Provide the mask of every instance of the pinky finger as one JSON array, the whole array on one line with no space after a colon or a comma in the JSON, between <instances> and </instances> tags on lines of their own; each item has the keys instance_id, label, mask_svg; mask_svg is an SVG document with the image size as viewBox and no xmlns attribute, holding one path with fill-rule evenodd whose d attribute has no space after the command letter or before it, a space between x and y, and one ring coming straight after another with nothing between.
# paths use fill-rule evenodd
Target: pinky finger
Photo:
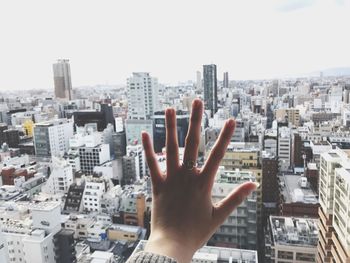
<instances>
[{"instance_id":1,"label":"pinky finger","mask_svg":"<svg viewBox=\"0 0 350 263\"><path fill-rule=\"evenodd\" d=\"M162 173L160 169L154 153L153 147L149 134L146 132L142 132L142 141L145 153L146 160L149 168L152 182L153 188L154 193L157 193L160 185L163 181Z\"/></svg>"}]
</instances>

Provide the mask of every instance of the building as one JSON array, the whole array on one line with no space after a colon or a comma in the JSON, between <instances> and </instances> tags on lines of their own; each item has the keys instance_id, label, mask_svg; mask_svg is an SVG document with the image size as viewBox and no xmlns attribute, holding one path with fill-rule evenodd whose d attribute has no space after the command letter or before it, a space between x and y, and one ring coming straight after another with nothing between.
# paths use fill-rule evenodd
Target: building
<instances>
[{"instance_id":1,"label":"building","mask_svg":"<svg viewBox=\"0 0 350 263\"><path fill-rule=\"evenodd\" d=\"M302 175L296 174L292 174L284 173L279 176L280 190L280 214L286 216L304 217L308 217L317 218L318 214L319 203L317 190L312 188L309 181L308 183L307 177Z\"/></svg>"},{"instance_id":2,"label":"building","mask_svg":"<svg viewBox=\"0 0 350 263\"><path fill-rule=\"evenodd\" d=\"M210 111L210 115L211 117L217 112L218 108L217 86L217 69L215 64L211 64L209 65L203 65L203 75L204 97L204 109Z\"/></svg>"},{"instance_id":3,"label":"building","mask_svg":"<svg viewBox=\"0 0 350 263\"><path fill-rule=\"evenodd\" d=\"M74 183L70 185L65 202L63 211L67 213L75 212L75 213L83 211L83 207L82 200L84 192L85 186L85 184L78 184Z\"/></svg>"},{"instance_id":4,"label":"building","mask_svg":"<svg viewBox=\"0 0 350 263\"><path fill-rule=\"evenodd\" d=\"M275 112L276 120L281 121L286 121L292 125L296 127L299 127L300 123L300 114L299 109L293 108L280 108L282 109L277 109Z\"/></svg>"},{"instance_id":5,"label":"building","mask_svg":"<svg viewBox=\"0 0 350 263\"><path fill-rule=\"evenodd\" d=\"M262 221L265 226L269 215L278 214L279 194L278 171L278 158L270 152L263 152L262 155L262 191L263 213L263 219Z\"/></svg>"},{"instance_id":6,"label":"building","mask_svg":"<svg viewBox=\"0 0 350 263\"><path fill-rule=\"evenodd\" d=\"M202 76L200 71L197 71L196 74L196 86L197 90L202 90Z\"/></svg>"},{"instance_id":7,"label":"building","mask_svg":"<svg viewBox=\"0 0 350 263\"><path fill-rule=\"evenodd\" d=\"M224 72L223 77L223 88L229 88L229 76L228 72Z\"/></svg>"},{"instance_id":8,"label":"building","mask_svg":"<svg viewBox=\"0 0 350 263\"><path fill-rule=\"evenodd\" d=\"M3 132L4 140L8 145L11 148L18 148L19 142L20 144L20 134L19 130L15 129L9 129L4 131Z\"/></svg>"},{"instance_id":9,"label":"building","mask_svg":"<svg viewBox=\"0 0 350 263\"><path fill-rule=\"evenodd\" d=\"M36 171L30 170L28 170L24 168L16 168L12 166L10 166L2 168L1 172L2 184L5 185L15 185L16 181L17 180L21 180L22 177L24 182L30 179L31 178L33 178Z\"/></svg>"},{"instance_id":10,"label":"building","mask_svg":"<svg viewBox=\"0 0 350 263\"><path fill-rule=\"evenodd\" d=\"M73 112L74 125L78 127L85 127L85 125L90 124L92 123L97 125L97 131L101 132L105 129L107 128L108 124L112 124L115 128L115 121L113 113L113 109L112 105L103 103L99 104L98 105L98 109L94 110L90 110L76 111Z\"/></svg>"},{"instance_id":11,"label":"building","mask_svg":"<svg viewBox=\"0 0 350 263\"><path fill-rule=\"evenodd\" d=\"M317 219L300 218L277 216L270 216L268 227L265 234L265 258L264 263L285 262L295 263L306 262L315 262L317 253L318 232Z\"/></svg>"},{"instance_id":12,"label":"building","mask_svg":"<svg viewBox=\"0 0 350 263\"><path fill-rule=\"evenodd\" d=\"M207 243L216 246L220 246L245 249L251 249L255 250L257 245L257 199L256 192L254 192L238 206L218 229ZM235 171L225 170L219 171L214 183L212 191L212 199L214 203L219 201L226 196L241 183L249 181L255 181L255 178L252 172L246 171L241 171L237 169Z\"/></svg>"},{"instance_id":13,"label":"building","mask_svg":"<svg viewBox=\"0 0 350 263\"><path fill-rule=\"evenodd\" d=\"M126 141L127 145L130 145L141 144L142 140L141 136L142 132L142 131L146 131L150 136L153 141L154 127L154 125L152 120L144 120L128 119L126 120L125 121L126 137Z\"/></svg>"},{"instance_id":14,"label":"building","mask_svg":"<svg viewBox=\"0 0 350 263\"><path fill-rule=\"evenodd\" d=\"M242 249L228 248L216 246L215 247L211 246L204 246L198 250L194 255L191 262L196 263L253 263L257 263L258 261L257 251L253 250L246 250ZM138 252L143 251L145 247L147 240L141 240L135 249L131 256Z\"/></svg>"},{"instance_id":15,"label":"building","mask_svg":"<svg viewBox=\"0 0 350 263\"><path fill-rule=\"evenodd\" d=\"M109 182L102 177L94 177L90 176L86 178L85 187L83 195L83 206L85 211L96 212L100 212L101 210L101 203L102 195L108 191L110 186Z\"/></svg>"},{"instance_id":16,"label":"building","mask_svg":"<svg viewBox=\"0 0 350 263\"><path fill-rule=\"evenodd\" d=\"M132 145L134 146L129 145L128 147L127 145L127 155L123 157L122 161L123 169L122 184L133 184L133 183L146 175L146 164L144 152L142 146L143 145Z\"/></svg>"},{"instance_id":17,"label":"building","mask_svg":"<svg viewBox=\"0 0 350 263\"><path fill-rule=\"evenodd\" d=\"M55 236L54 235L53 242L55 246L55 257L56 263L71 263L76 262L76 256L74 236L74 231L66 229L62 229Z\"/></svg>"},{"instance_id":18,"label":"building","mask_svg":"<svg viewBox=\"0 0 350 263\"><path fill-rule=\"evenodd\" d=\"M153 118L152 116L154 123L154 148L155 152L162 152L163 147L165 147L166 135L166 134L165 111L159 111L154 113ZM186 138L189 125L189 113L187 112L178 110L176 113L177 127L177 133L178 143L179 147L184 147L185 145L185 140Z\"/></svg>"},{"instance_id":19,"label":"building","mask_svg":"<svg viewBox=\"0 0 350 263\"><path fill-rule=\"evenodd\" d=\"M88 143L83 146L79 147L79 151L80 165L81 171L89 175L93 174L94 168L94 167L99 166L105 163L110 160L110 156L109 145L107 144L90 144Z\"/></svg>"},{"instance_id":20,"label":"building","mask_svg":"<svg viewBox=\"0 0 350 263\"><path fill-rule=\"evenodd\" d=\"M143 120L150 119L153 114L157 109L158 99L158 82L156 78L152 78L149 73L141 72L134 72L132 76L127 79L127 88L128 110L128 119L138 119Z\"/></svg>"},{"instance_id":21,"label":"building","mask_svg":"<svg viewBox=\"0 0 350 263\"><path fill-rule=\"evenodd\" d=\"M61 193L67 193L70 186L73 182L74 178L73 173L73 169L72 167L66 159L58 157L53 156L52 159L52 167L50 175L45 186L45 190L43 189L46 193L54 194Z\"/></svg>"},{"instance_id":22,"label":"building","mask_svg":"<svg viewBox=\"0 0 350 263\"><path fill-rule=\"evenodd\" d=\"M48 121L36 124L34 128L34 143L36 156L40 157L44 157L59 156L68 151L69 147L69 138L73 136L73 123L65 119L55 119L57 120Z\"/></svg>"},{"instance_id":23,"label":"building","mask_svg":"<svg viewBox=\"0 0 350 263\"><path fill-rule=\"evenodd\" d=\"M10 219L2 222L2 234L7 243L10 262L22 263L24 258L27 263L41 262L56 263L55 254L55 247L53 241L54 235L61 229L60 220L60 204L56 202L41 202L36 204L30 203L26 203L26 210L31 212L22 220L18 220ZM30 215L33 220L28 220Z\"/></svg>"},{"instance_id":24,"label":"building","mask_svg":"<svg viewBox=\"0 0 350 263\"><path fill-rule=\"evenodd\" d=\"M59 59L56 64L55 62L53 65L54 82L55 96L56 98L70 100L72 99L72 91L71 74L69 60L67 59Z\"/></svg>"},{"instance_id":25,"label":"building","mask_svg":"<svg viewBox=\"0 0 350 263\"><path fill-rule=\"evenodd\" d=\"M231 142L228 146L224 156L220 164L222 166L227 170L231 170L233 171L237 168L243 171L248 171L253 173L255 177L256 182L260 184L262 183L262 172L261 161L260 148L259 144L253 143L233 143ZM262 191L260 186L256 191L258 222L261 218L262 204ZM205 159L207 159L210 153L213 144L208 142L207 146L207 150L205 155Z\"/></svg>"},{"instance_id":26,"label":"building","mask_svg":"<svg viewBox=\"0 0 350 263\"><path fill-rule=\"evenodd\" d=\"M321 154L320 159L319 190L320 205L319 214L319 237L317 262L350 262L349 231L349 214L345 212L350 210L349 200L349 186L350 166L349 153L338 148L336 148Z\"/></svg>"},{"instance_id":27,"label":"building","mask_svg":"<svg viewBox=\"0 0 350 263\"><path fill-rule=\"evenodd\" d=\"M282 126L284 127L279 127L278 132L278 150L279 166L281 171L285 171L289 170L291 163L291 144L292 146L290 129L287 127Z\"/></svg>"}]
</instances>

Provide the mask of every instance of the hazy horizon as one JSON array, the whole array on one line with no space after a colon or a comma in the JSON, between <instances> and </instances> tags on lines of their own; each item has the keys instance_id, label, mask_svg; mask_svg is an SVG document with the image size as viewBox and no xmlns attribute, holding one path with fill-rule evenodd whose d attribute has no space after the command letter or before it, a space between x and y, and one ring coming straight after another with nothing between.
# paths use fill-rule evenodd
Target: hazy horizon
<instances>
[{"instance_id":1,"label":"hazy horizon","mask_svg":"<svg viewBox=\"0 0 350 263\"><path fill-rule=\"evenodd\" d=\"M52 64L59 58L70 58L73 87L90 86L100 84L121 85L126 83L126 78L136 71L146 71L158 78L161 83L173 83L195 80L197 70L201 71L203 64L215 63L218 67L218 79L222 79L222 73L228 70L230 79L264 79L309 73L329 68L350 66L350 53L347 49L350 45L350 37L345 34L350 21L350 1L310 0L279 0L234 2L226 0L218 2L203 0L169 2L160 0L141 1L131 0L126 2L116 1L70 1L50 2L42 0L12 2L1 3L0 16L2 39L0 46L0 91L14 89L53 89Z\"/></svg>"}]
</instances>

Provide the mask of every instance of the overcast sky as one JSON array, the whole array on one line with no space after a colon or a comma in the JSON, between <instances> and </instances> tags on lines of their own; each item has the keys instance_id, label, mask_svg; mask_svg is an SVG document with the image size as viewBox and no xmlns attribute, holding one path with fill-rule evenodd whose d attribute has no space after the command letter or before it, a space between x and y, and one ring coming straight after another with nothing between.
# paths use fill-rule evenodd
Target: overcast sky
<instances>
[{"instance_id":1,"label":"overcast sky","mask_svg":"<svg viewBox=\"0 0 350 263\"><path fill-rule=\"evenodd\" d=\"M311 0L255 0L244 0L240 1L228 0L137 0L108 1L70 0L50 1L46 0L0 1L0 90L40 88L53 89L52 64L58 58L70 58L73 86L104 84L124 84L132 71L146 71L159 78L161 83L175 83L195 78L195 70L201 70L203 64L214 63L218 66L218 78L222 80L222 72L228 71L231 79L266 78L288 74L305 73L321 69L340 66L350 66L350 6L349 1Z\"/></svg>"}]
</instances>

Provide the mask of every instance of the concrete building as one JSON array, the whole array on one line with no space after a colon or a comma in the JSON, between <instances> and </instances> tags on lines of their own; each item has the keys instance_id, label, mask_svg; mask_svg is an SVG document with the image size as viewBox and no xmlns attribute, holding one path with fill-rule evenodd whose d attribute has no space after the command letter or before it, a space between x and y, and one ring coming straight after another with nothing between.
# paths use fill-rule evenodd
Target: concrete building
<instances>
[{"instance_id":1,"label":"concrete building","mask_svg":"<svg viewBox=\"0 0 350 263\"><path fill-rule=\"evenodd\" d=\"M350 166L349 153L338 148L336 148L326 152L322 153L320 159L319 193L320 201L319 218L319 237L317 262L350 262L349 231L349 215L345 212L350 210L349 199L349 172Z\"/></svg>"},{"instance_id":2,"label":"concrete building","mask_svg":"<svg viewBox=\"0 0 350 263\"><path fill-rule=\"evenodd\" d=\"M267 230L265 234L265 258L264 263L284 262L299 263L315 262L317 253L318 230L317 225L317 220L315 219L276 216L270 216Z\"/></svg>"},{"instance_id":3,"label":"concrete building","mask_svg":"<svg viewBox=\"0 0 350 263\"><path fill-rule=\"evenodd\" d=\"M218 229L207 243L216 246L222 246L245 249L256 249L257 243L257 197L255 192L254 192L238 206ZM233 171L227 170L219 171L214 183L212 191L212 198L213 202L219 201L226 196L241 183L249 181L255 181L255 178L252 172L237 170Z\"/></svg>"},{"instance_id":4,"label":"concrete building","mask_svg":"<svg viewBox=\"0 0 350 263\"><path fill-rule=\"evenodd\" d=\"M100 212L101 210L101 201L103 194L107 192L109 190L110 186L109 182L102 177L94 177L90 176L86 178L86 180L85 187L83 197L83 206L85 211L96 212Z\"/></svg>"},{"instance_id":5,"label":"concrete building","mask_svg":"<svg viewBox=\"0 0 350 263\"><path fill-rule=\"evenodd\" d=\"M44 202L35 204L28 203L27 207L31 212L32 221L27 219L23 220L9 220L2 222L2 234L6 240L8 247L8 254L10 262L22 263L24 258L27 263L41 262L56 263L53 239L54 235L61 229L60 220L60 205L56 202Z\"/></svg>"},{"instance_id":6,"label":"concrete building","mask_svg":"<svg viewBox=\"0 0 350 263\"><path fill-rule=\"evenodd\" d=\"M69 147L69 138L73 136L73 123L65 119L58 119L56 120L48 121L36 124L34 128L34 143L36 156L41 157L47 157L63 155L63 153L68 151Z\"/></svg>"},{"instance_id":7,"label":"concrete building","mask_svg":"<svg viewBox=\"0 0 350 263\"><path fill-rule=\"evenodd\" d=\"M291 147L292 149L291 134L290 129L287 127L280 127L278 130L278 150L279 166L281 171L286 171L290 168L291 162Z\"/></svg>"},{"instance_id":8,"label":"concrete building","mask_svg":"<svg viewBox=\"0 0 350 263\"><path fill-rule=\"evenodd\" d=\"M203 65L203 75L204 97L204 109L210 112L211 117L217 112L218 108L218 104L217 85L217 71L216 66L215 64L212 64L208 65Z\"/></svg>"},{"instance_id":9,"label":"concrete building","mask_svg":"<svg viewBox=\"0 0 350 263\"><path fill-rule=\"evenodd\" d=\"M56 64L55 62L53 65L54 85L55 93L55 97L61 99L71 100L72 98L72 91L71 74L69 60L67 59L59 59Z\"/></svg>"},{"instance_id":10,"label":"concrete building","mask_svg":"<svg viewBox=\"0 0 350 263\"><path fill-rule=\"evenodd\" d=\"M108 144L101 144L101 134L96 132L95 132L84 136L84 145L78 147L79 151L80 165L81 171L82 171L88 174L92 174L95 166L99 166L110 160L110 148Z\"/></svg>"},{"instance_id":11,"label":"concrete building","mask_svg":"<svg viewBox=\"0 0 350 263\"><path fill-rule=\"evenodd\" d=\"M312 188L309 181L308 183L307 177L302 175L297 174L293 174L283 173L278 177L280 186L281 186L279 191L280 197L279 205L280 215L288 216L303 217L307 217L318 218L318 213L319 203L317 190Z\"/></svg>"},{"instance_id":12,"label":"concrete building","mask_svg":"<svg viewBox=\"0 0 350 263\"><path fill-rule=\"evenodd\" d=\"M128 119L137 119L144 120L149 119L158 108L158 82L156 78L152 78L149 73L141 72L134 72L132 76L127 79L127 88L128 110Z\"/></svg>"},{"instance_id":13,"label":"concrete building","mask_svg":"<svg viewBox=\"0 0 350 263\"><path fill-rule=\"evenodd\" d=\"M42 190L45 192L51 194L63 193L67 193L70 186L73 182L74 179L72 166L70 165L68 161L62 158L53 156L52 159L52 168L51 173L47 181L44 189Z\"/></svg>"}]
</instances>

